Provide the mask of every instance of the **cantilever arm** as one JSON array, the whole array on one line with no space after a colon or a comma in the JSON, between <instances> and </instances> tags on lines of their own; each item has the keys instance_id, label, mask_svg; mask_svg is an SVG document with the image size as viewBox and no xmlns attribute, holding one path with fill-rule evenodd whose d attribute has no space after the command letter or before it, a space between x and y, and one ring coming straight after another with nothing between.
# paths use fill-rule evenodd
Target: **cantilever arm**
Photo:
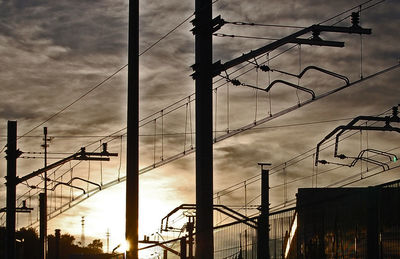
<instances>
[{"instance_id":1,"label":"cantilever arm","mask_svg":"<svg viewBox=\"0 0 400 259\"><path fill-rule=\"evenodd\" d=\"M85 195L86 193L86 192L83 188L71 185L67 183L61 182L59 182L55 185L54 185L52 189L49 189L53 191L54 191L56 187L60 185L64 185L69 187L77 189L82 190Z\"/></svg>"},{"instance_id":2,"label":"cantilever arm","mask_svg":"<svg viewBox=\"0 0 400 259\"><path fill-rule=\"evenodd\" d=\"M343 126L339 126L332 131L327 135L325 136L323 140L322 140L317 144L316 151L315 166L317 166L320 161L319 160L319 155L320 147L323 143L329 139L337 132L345 127L345 126L341 125Z\"/></svg>"},{"instance_id":3,"label":"cantilever arm","mask_svg":"<svg viewBox=\"0 0 400 259\"><path fill-rule=\"evenodd\" d=\"M298 75L291 73L275 69L270 69L270 71L274 72L274 71L291 76L299 78L302 78L307 71L312 70L316 70L318 71L332 76L343 80L345 81L346 85L348 85L350 84L350 80L345 76L339 74L322 68L315 66L306 66Z\"/></svg>"},{"instance_id":4,"label":"cantilever arm","mask_svg":"<svg viewBox=\"0 0 400 259\"><path fill-rule=\"evenodd\" d=\"M73 179L72 177L68 183L69 184L70 184L75 180L80 180L94 185L98 186L101 191L101 185L98 184L94 182L78 177L73 177Z\"/></svg>"},{"instance_id":5,"label":"cantilever arm","mask_svg":"<svg viewBox=\"0 0 400 259\"><path fill-rule=\"evenodd\" d=\"M358 161L359 160L365 161L382 167L385 172L386 169L389 170L389 165L385 163L368 158L363 157L359 157L358 159L358 157L354 159L352 163L351 163L349 167L353 167Z\"/></svg>"},{"instance_id":6,"label":"cantilever arm","mask_svg":"<svg viewBox=\"0 0 400 259\"><path fill-rule=\"evenodd\" d=\"M308 93L312 95L312 99L315 99L315 92L310 89L302 87L298 85L294 84L293 83L282 80L276 80L272 82L271 82L269 86L264 90L267 92L269 92L273 85L278 84L276 83L281 83L292 87L297 89Z\"/></svg>"},{"instance_id":7,"label":"cantilever arm","mask_svg":"<svg viewBox=\"0 0 400 259\"><path fill-rule=\"evenodd\" d=\"M343 125L336 128L330 133L321 141L317 144L315 165L317 165L319 161L319 154L320 146L326 141L339 131L341 131L337 134L336 139L336 144L335 149L336 149L338 141L338 135L343 133L344 131L349 130L362 130L383 131L394 131L400 133L400 128L392 127L379 127L361 126L357 126L349 125L350 123L347 125ZM335 150L335 157L338 157L337 152L337 150ZM359 116L362 117L369 117L367 116ZM378 118L380 117L375 117Z\"/></svg>"},{"instance_id":8,"label":"cantilever arm","mask_svg":"<svg viewBox=\"0 0 400 259\"><path fill-rule=\"evenodd\" d=\"M344 127L336 136L335 145L334 156L337 157L338 155L338 147L339 137L347 130L352 128L354 124L361 120L372 121L378 121L387 123L392 122L399 122L399 119L395 117L385 117L365 116L358 116L348 123L347 126L349 128ZM397 131L392 129L397 129L387 126L384 127L380 127L377 129L366 128L366 130L377 130L381 129L383 131ZM372 127L375 128L377 127Z\"/></svg>"},{"instance_id":9,"label":"cantilever arm","mask_svg":"<svg viewBox=\"0 0 400 259\"><path fill-rule=\"evenodd\" d=\"M302 72L298 75L298 78L300 78L309 70L313 69L321 72L332 76L343 80L346 82L346 85L349 85L350 83L349 79L347 77L336 73L316 66L309 66L305 68L304 68Z\"/></svg>"}]
</instances>

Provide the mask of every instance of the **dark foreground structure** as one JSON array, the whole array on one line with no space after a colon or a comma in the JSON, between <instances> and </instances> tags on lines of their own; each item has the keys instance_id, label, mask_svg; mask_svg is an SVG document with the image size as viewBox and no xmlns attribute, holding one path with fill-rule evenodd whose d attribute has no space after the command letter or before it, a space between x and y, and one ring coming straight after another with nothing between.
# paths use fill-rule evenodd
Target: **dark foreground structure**
<instances>
[{"instance_id":1,"label":"dark foreground structure","mask_svg":"<svg viewBox=\"0 0 400 259\"><path fill-rule=\"evenodd\" d=\"M331 259L342 258L352 258L383 259L400 258L400 180L379 186L363 188L316 188L299 189L297 196L297 202L296 211L292 221L290 231L286 234L283 258Z\"/></svg>"},{"instance_id":2,"label":"dark foreground structure","mask_svg":"<svg viewBox=\"0 0 400 259\"><path fill-rule=\"evenodd\" d=\"M298 190L296 207L276 212L270 213L269 220L269 246L270 254L268 259L383 259L400 259L400 180L377 186L358 188L304 188ZM264 244L257 244L257 230L238 221L237 223L214 231L215 244L215 258L244 259L257 259L257 247Z\"/></svg>"}]
</instances>

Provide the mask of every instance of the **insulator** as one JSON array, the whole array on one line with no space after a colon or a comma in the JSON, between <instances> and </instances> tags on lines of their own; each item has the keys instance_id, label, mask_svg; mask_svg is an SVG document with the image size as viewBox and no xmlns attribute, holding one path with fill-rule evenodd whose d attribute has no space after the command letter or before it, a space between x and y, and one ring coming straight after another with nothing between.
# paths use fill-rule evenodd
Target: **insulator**
<instances>
[{"instance_id":1,"label":"insulator","mask_svg":"<svg viewBox=\"0 0 400 259\"><path fill-rule=\"evenodd\" d=\"M392 109L392 113L393 117L398 118L398 107L396 106L395 105Z\"/></svg>"},{"instance_id":2,"label":"insulator","mask_svg":"<svg viewBox=\"0 0 400 259\"><path fill-rule=\"evenodd\" d=\"M359 27L359 13L357 12L352 12L351 17L351 22L353 27Z\"/></svg>"},{"instance_id":3,"label":"insulator","mask_svg":"<svg viewBox=\"0 0 400 259\"><path fill-rule=\"evenodd\" d=\"M271 70L269 67L270 66L265 65L262 65L258 67L264 72L267 72Z\"/></svg>"},{"instance_id":4,"label":"insulator","mask_svg":"<svg viewBox=\"0 0 400 259\"><path fill-rule=\"evenodd\" d=\"M233 85L237 86L241 85L241 82L239 80L235 79L231 79L230 81Z\"/></svg>"},{"instance_id":5,"label":"insulator","mask_svg":"<svg viewBox=\"0 0 400 259\"><path fill-rule=\"evenodd\" d=\"M321 41L323 40L320 38L320 31L314 30L312 33L312 40Z\"/></svg>"},{"instance_id":6,"label":"insulator","mask_svg":"<svg viewBox=\"0 0 400 259\"><path fill-rule=\"evenodd\" d=\"M341 159L345 159L348 157L343 154L340 154L338 157Z\"/></svg>"}]
</instances>

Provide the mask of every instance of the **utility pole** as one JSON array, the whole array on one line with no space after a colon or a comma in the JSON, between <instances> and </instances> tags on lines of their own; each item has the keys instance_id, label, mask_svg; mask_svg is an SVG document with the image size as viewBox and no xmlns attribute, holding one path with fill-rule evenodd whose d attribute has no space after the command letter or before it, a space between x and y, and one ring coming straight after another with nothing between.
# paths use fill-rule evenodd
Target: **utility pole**
<instances>
[{"instance_id":1,"label":"utility pole","mask_svg":"<svg viewBox=\"0 0 400 259\"><path fill-rule=\"evenodd\" d=\"M30 212L32 208L27 208L25 202L21 208L16 208L16 186L19 184L59 166L60 166L72 160L110 161L109 156L117 156L117 153L108 153L106 143L103 144L103 152L86 152L84 147L80 151L52 164L21 177L16 177L16 159L23 153L16 149L17 137L17 123L14 121L8 121L7 155L7 175L6 180L7 192L6 223L6 259L16 259L15 230L16 212ZM41 233L45 232L44 227L47 221L45 195L46 194L42 193L40 195ZM41 258L45 258L46 250L44 245L40 250L42 254ZM85 179L79 178L80 180L94 184L96 184ZM72 185L59 182L57 185L61 184L73 187ZM43 238L40 244L44 243ZM42 233L41 237L45 236Z\"/></svg>"},{"instance_id":2,"label":"utility pole","mask_svg":"<svg viewBox=\"0 0 400 259\"><path fill-rule=\"evenodd\" d=\"M106 241L107 253L109 253L109 244L110 234L109 229L107 229L106 236Z\"/></svg>"},{"instance_id":3,"label":"utility pole","mask_svg":"<svg viewBox=\"0 0 400 259\"><path fill-rule=\"evenodd\" d=\"M84 230L85 222L84 216L82 216L81 219L81 228L82 226L81 233L81 243L82 247L85 247L85 234Z\"/></svg>"},{"instance_id":4,"label":"utility pole","mask_svg":"<svg viewBox=\"0 0 400 259\"><path fill-rule=\"evenodd\" d=\"M6 212L6 241L5 258L10 259L16 259L16 237L15 233L16 217L16 161L18 156L19 156L17 148L17 121L8 121L7 144L7 157L7 181L6 185L7 189Z\"/></svg>"},{"instance_id":5,"label":"utility pole","mask_svg":"<svg viewBox=\"0 0 400 259\"><path fill-rule=\"evenodd\" d=\"M55 229L55 259L60 259L60 231L62 230L58 229Z\"/></svg>"},{"instance_id":6,"label":"utility pole","mask_svg":"<svg viewBox=\"0 0 400 259\"><path fill-rule=\"evenodd\" d=\"M186 256L187 253L186 244L187 246L186 241L186 237L182 237L180 240L180 259L184 259L188 258Z\"/></svg>"},{"instance_id":7,"label":"utility pole","mask_svg":"<svg viewBox=\"0 0 400 259\"><path fill-rule=\"evenodd\" d=\"M258 219L257 240L257 258L262 259L270 259L269 238L269 170L264 168L264 166L270 166L270 163L258 163L261 167L261 213Z\"/></svg>"},{"instance_id":8,"label":"utility pole","mask_svg":"<svg viewBox=\"0 0 400 259\"><path fill-rule=\"evenodd\" d=\"M46 258L46 238L47 216L47 212L46 214L47 209L46 194L44 193L40 193L39 196L40 219L40 258Z\"/></svg>"},{"instance_id":9,"label":"utility pole","mask_svg":"<svg viewBox=\"0 0 400 259\"><path fill-rule=\"evenodd\" d=\"M47 178L47 171L44 171L44 194L41 196L40 201L40 231L41 257L39 258L46 259L47 255ZM46 169L47 165L47 152L48 142L47 144L48 139L47 134L48 134L47 127L44 127L44 143L42 146L44 149L44 166ZM42 214L44 215L42 218Z\"/></svg>"},{"instance_id":10,"label":"utility pole","mask_svg":"<svg viewBox=\"0 0 400 259\"><path fill-rule=\"evenodd\" d=\"M128 247L126 254L126 259L138 259L138 238L139 197L139 141L138 137L139 133L139 0L129 0L129 14L128 49L128 89L127 112L127 147L126 170L126 215L125 234Z\"/></svg>"},{"instance_id":11,"label":"utility pole","mask_svg":"<svg viewBox=\"0 0 400 259\"><path fill-rule=\"evenodd\" d=\"M189 254L188 259L193 259L193 246L194 240L193 236L194 226L194 216L190 216L188 217L187 228L186 226L188 233L188 238L189 250Z\"/></svg>"},{"instance_id":12,"label":"utility pole","mask_svg":"<svg viewBox=\"0 0 400 259\"><path fill-rule=\"evenodd\" d=\"M214 258L213 229L213 167L212 128L212 81L213 77L212 56L212 0L195 0L195 18L193 21L194 27L193 32L195 35L195 64L193 67L195 70L195 83L196 105L195 109L196 115L196 253L196 258L204 258L210 259Z\"/></svg>"}]
</instances>

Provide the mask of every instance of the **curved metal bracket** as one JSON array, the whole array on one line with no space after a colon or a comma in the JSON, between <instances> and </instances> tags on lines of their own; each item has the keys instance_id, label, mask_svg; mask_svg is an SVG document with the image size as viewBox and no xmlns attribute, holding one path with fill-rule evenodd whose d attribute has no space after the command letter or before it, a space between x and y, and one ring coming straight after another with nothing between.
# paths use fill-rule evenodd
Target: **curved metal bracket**
<instances>
[{"instance_id":1,"label":"curved metal bracket","mask_svg":"<svg viewBox=\"0 0 400 259\"><path fill-rule=\"evenodd\" d=\"M86 194L86 192L83 188L71 185L67 183L62 182L58 182L57 184L52 187L54 188L49 189L53 191L55 190L57 186L62 185L63 185L73 188L78 189L83 191L83 194Z\"/></svg>"},{"instance_id":2,"label":"curved metal bracket","mask_svg":"<svg viewBox=\"0 0 400 259\"><path fill-rule=\"evenodd\" d=\"M350 163L349 167L352 167L360 160L368 162L382 167L384 171L387 170L391 169L390 168L387 163L381 162L367 157L363 157L366 152L374 153L374 154L386 157L390 160L388 161L395 161L395 158L397 161L397 156L391 153L386 152L374 149L364 149L366 150L362 150L357 157L346 157L344 154L338 156L341 158L353 158L354 160Z\"/></svg>"},{"instance_id":3,"label":"curved metal bracket","mask_svg":"<svg viewBox=\"0 0 400 259\"><path fill-rule=\"evenodd\" d=\"M213 210L219 211L219 212L232 218L235 220L240 221L249 226L253 228L257 228L257 223L254 218L250 218L224 205L218 205L214 204L213 206ZM168 226L169 218L169 217L175 213L180 210L196 210L196 205L194 204L182 204L174 209L165 216L161 221L161 229L160 227L161 232L163 231L167 231L171 228ZM164 227L164 223L165 221L165 225Z\"/></svg>"},{"instance_id":4,"label":"curved metal bracket","mask_svg":"<svg viewBox=\"0 0 400 259\"><path fill-rule=\"evenodd\" d=\"M388 164L378 161L377 161L373 159L362 157L358 158L356 158L350 165L350 167L352 167L360 160L365 161L369 163L377 165L382 167L384 171L389 170L390 168Z\"/></svg>"},{"instance_id":5,"label":"curved metal bracket","mask_svg":"<svg viewBox=\"0 0 400 259\"><path fill-rule=\"evenodd\" d=\"M287 81L281 80L274 80L274 81L270 83L270 85L264 90L267 92L269 92L273 85L278 84L276 83L281 83L292 87L297 89L308 93L312 95L312 99L315 99L315 94L313 90L306 88L300 86Z\"/></svg>"},{"instance_id":6,"label":"curved metal bracket","mask_svg":"<svg viewBox=\"0 0 400 259\"><path fill-rule=\"evenodd\" d=\"M83 194L87 194L86 193L85 189L77 186L71 185L71 183L75 180L80 180L94 185L98 186L101 191L101 186L98 184L88 180L78 177L73 177L66 183L62 182L58 182L49 190L54 191L58 185L64 185L73 188L78 189L83 191Z\"/></svg>"},{"instance_id":7,"label":"curved metal bracket","mask_svg":"<svg viewBox=\"0 0 400 259\"><path fill-rule=\"evenodd\" d=\"M316 165L321 162L322 162L319 158L319 154L320 146L326 141L333 136L336 132L341 131L337 134L336 138L335 151L334 157L340 157L340 155L337 155L337 148L339 133L341 134L342 133L347 130L362 130L383 131L394 131L400 133L400 128L390 127L380 127L360 126L348 126L350 125L343 126L343 125L336 128L330 133L321 141L317 144L316 155L315 165Z\"/></svg>"},{"instance_id":8,"label":"curved metal bracket","mask_svg":"<svg viewBox=\"0 0 400 259\"><path fill-rule=\"evenodd\" d=\"M98 184L94 182L78 177L74 177L69 180L71 181L68 181L68 184L70 184L75 180L80 180L90 184L98 186L101 191L101 185Z\"/></svg>"},{"instance_id":9,"label":"curved metal bracket","mask_svg":"<svg viewBox=\"0 0 400 259\"><path fill-rule=\"evenodd\" d=\"M348 85L350 84L350 80L345 76L339 74L322 68L315 66L309 66L305 68L304 68L302 72L298 75L298 78L300 78L309 70L313 69L332 76L343 80L344 82L345 80L346 85Z\"/></svg>"},{"instance_id":10,"label":"curved metal bracket","mask_svg":"<svg viewBox=\"0 0 400 259\"><path fill-rule=\"evenodd\" d=\"M365 128L361 128L361 130L368 130L389 131L396 131L396 128L391 127L389 123L394 122L400 123L400 121L398 117L394 115L391 117L385 117L365 116L359 116L355 118L344 127L336 136L335 145L334 156L338 158L338 149L339 137L347 130L351 130L354 126L354 124L361 120L380 122L385 122L385 126L383 127L371 127L365 126Z\"/></svg>"},{"instance_id":11,"label":"curved metal bracket","mask_svg":"<svg viewBox=\"0 0 400 259\"><path fill-rule=\"evenodd\" d=\"M310 70L316 70L318 71L329 75L343 80L344 82L345 80L346 85L348 85L350 84L350 80L345 76L339 74L322 68L315 66L308 66L304 68L298 75L283 71L275 69L270 69L270 71L275 72L277 72L291 76L299 78L302 78L305 73Z\"/></svg>"},{"instance_id":12,"label":"curved metal bracket","mask_svg":"<svg viewBox=\"0 0 400 259\"><path fill-rule=\"evenodd\" d=\"M327 135L317 144L316 153L315 165L316 165L324 160L319 160L319 156L320 146L326 141L330 138L337 133L335 140L335 144L334 157L341 157L341 155L338 155L338 149L339 137L347 130L358 130L381 131L394 131L400 133L400 128L393 127L389 124L392 122L400 123L400 119L397 115L397 107L393 107L393 115L390 117L386 117L364 116L359 116L355 118L346 125L339 126ZM361 120L382 122L385 122L385 126L381 127L363 126L354 126L354 124Z\"/></svg>"}]
</instances>

